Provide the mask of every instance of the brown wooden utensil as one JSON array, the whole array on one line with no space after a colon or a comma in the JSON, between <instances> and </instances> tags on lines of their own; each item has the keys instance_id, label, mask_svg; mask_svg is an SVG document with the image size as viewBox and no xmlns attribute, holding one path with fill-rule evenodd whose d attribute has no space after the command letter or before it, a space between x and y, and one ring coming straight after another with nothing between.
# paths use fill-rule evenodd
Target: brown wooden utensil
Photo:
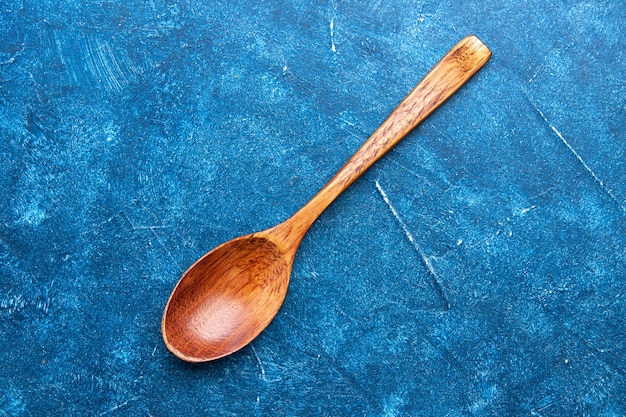
<instances>
[{"instance_id":1,"label":"brown wooden utensil","mask_svg":"<svg viewBox=\"0 0 626 417\"><path fill-rule=\"evenodd\" d=\"M491 52L476 36L468 36L455 45L429 72L335 176L304 206L289 219L270 229L236 238L217 247L200 258L184 273L174 289L166 305L162 321L163 338L168 349L181 359L191 362L202 362L220 358L236 351L248 344L266 328L277 313L285 298L294 257L303 237L313 222L354 181L472 77L490 58Z\"/></svg>"}]
</instances>

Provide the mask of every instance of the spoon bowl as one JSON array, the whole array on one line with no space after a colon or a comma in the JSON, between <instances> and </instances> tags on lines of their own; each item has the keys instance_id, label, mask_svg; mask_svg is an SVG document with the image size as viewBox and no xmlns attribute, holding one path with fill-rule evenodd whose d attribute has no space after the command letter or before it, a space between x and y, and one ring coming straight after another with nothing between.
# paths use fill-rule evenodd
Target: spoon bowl
<instances>
[{"instance_id":1,"label":"spoon bowl","mask_svg":"<svg viewBox=\"0 0 626 417\"><path fill-rule=\"evenodd\" d=\"M164 339L170 350L183 359L192 362L199 362L219 358L246 345L267 327L280 308L287 292L292 262L279 246L259 233L240 237L220 245L202 257L186 271L171 295L162 324Z\"/></svg>"},{"instance_id":2,"label":"spoon bowl","mask_svg":"<svg viewBox=\"0 0 626 417\"><path fill-rule=\"evenodd\" d=\"M163 338L168 349L181 359L191 362L202 362L220 358L236 351L248 344L266 328L279 310L286 296L292 264L298 247L305 233L321 213L364 172L453 94L487 62L491 55L489 50L476 36L468 36L455 45L409 94L336 175L304 206L290 218L273 228L234 239L217 247L196 261L183 275L173 291L166 305L162 322Z\"/></svg>"}]
</instances>

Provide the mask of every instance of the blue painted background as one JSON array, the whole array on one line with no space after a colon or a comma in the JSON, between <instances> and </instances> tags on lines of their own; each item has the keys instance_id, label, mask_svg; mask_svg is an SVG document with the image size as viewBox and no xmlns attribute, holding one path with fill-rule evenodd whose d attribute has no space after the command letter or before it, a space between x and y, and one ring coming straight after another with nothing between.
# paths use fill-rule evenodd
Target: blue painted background
<instances>
[{"instance_id":1,"label":"blue painted background","mask_svg":"<svg viewBox=\"0 0 626 417\"><path fill-rule=\"evenodd\" d=\"M0 14L0 416L97 415L106 416L236 415L397 416L626 416L626 45L624 4L619 1L486 1L482 2L383 0L371 1L184 1L2 0ZM309 231L296 258L288 298L275 320L253 344L224 360L200 365L185 364L169 353L161 340L160 319L167 297L184 269L203 253L227 239L274 225L292 214L320 188L432 66L457 41L474 32L493 50L492 60L463 89L336 201Z\"/></svg>"}]
</instances>

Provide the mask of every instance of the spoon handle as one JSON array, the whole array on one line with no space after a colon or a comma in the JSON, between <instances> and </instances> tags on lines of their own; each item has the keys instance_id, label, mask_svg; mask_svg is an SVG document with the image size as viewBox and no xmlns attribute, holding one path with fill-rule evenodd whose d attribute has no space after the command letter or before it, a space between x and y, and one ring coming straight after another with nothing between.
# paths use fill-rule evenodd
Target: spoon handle
<instances>
[{"instance_id":1,"label":"spoon handle","mask_svg":"<svg viewBox=\"0 0 626 417\"><path fill-rule=\"evenodd\" d=\"M450 50L430 71L341 169L313 198L290 219L298 225L303 234L318 216L347 188L361 175L444 102L477 72L490 59L491 51L476 37L471 35L463 39Z\"/></svg>"}]
</instances>

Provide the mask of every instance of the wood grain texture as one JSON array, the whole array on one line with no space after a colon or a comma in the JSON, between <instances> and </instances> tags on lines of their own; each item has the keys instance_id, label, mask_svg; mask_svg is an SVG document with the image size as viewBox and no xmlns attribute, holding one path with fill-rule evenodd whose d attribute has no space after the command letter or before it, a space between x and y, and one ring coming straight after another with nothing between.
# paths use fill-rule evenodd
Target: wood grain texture
<instances>
[{"instance_id":1,"label":"wood grain texture","mask_svg":"<svg viewBox=\"0 0 626 417\"><path fill-rule=\"evenodd\" d=\"M292 217L273 228L234 239L219 246L202 257L187 270L175 288L166 306L162 322L162 330L165 343L170 350L181 359L192 362L208 361L220 358L242 348L249 343L265 329L279 310L286 296L292 264L301 240L313 222L333 200L373 164L438 107L486 63L492 53L477 37L469 36L457 44L425 77L347 163L315 197Z\"/></svg>"},{"instance_id":2,"label":"wood grain texture","mask_svg":"<svg viewBox=\"0 0 626 417\"><path fill-rule=\"evenodd\" d=\"M219 358L246 345L263 329L268 325L280 307L287 291L291 264L286 262L282 253L270 240L250 235L230 241L216 248L201 258L188 269L173 292L163 322L163 333L167 346L179 357L192 363L198 358Z\"/></svg>"},{"instance_id":3,"label":"wood grain texture","mask_svg":"<svg viewBox=\"0 0 626 417\"><path fill-rule=\"evenodd\" d=\"M442 104L466 82L489 60L491 53L487 46L474 35L470 35L460 41L438 62L422 80L405 98L372 135L318 194L293 217L307 219L299 220L311 223L346 189L361 175Z\"/></svg>"}]
</instances>

